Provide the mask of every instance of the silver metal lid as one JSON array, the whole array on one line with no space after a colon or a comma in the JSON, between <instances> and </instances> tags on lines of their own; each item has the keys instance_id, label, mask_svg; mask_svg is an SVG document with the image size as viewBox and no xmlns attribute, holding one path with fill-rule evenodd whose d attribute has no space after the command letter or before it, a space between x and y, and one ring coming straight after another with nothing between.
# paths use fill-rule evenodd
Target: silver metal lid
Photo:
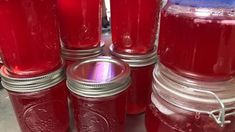
<instances>
[{"instance_id":1,"label":"silver metal lid","mask_svg":"<svg viewBox=\"0 0 235 132\"><path fill-rule=\"evenodd\" d=\"M95 48L83 50L75 50L67 49L64 47L62 47L61 54L62 54L62 58L64 58L66 60L74 61L78 60L82 60L86 59L93 58L100 56L102 53L102 52L104 45L104 41L101 41L100 44L100 46Z\"/></svg>"},{"instance_id":2,"label":"silver metal lid","mask_svg":"<svg viewBox=\"0 0 235 132\"><path fill-rule=\"evenodd\" d=\"M154 79L153 84L153 93L158 95L166 101L171 104L186 110L195 112L208 114L211 117L222 127L227 124L231 122L225 119L229 116L235 115L235 78L227 81L217 82L205 82L191 79L180 76L172 71L161 64L159 64L155 67L153 75Z\"/></svg>"},{"instance_id":3,"label":"silver metal lid","mask_svg":"<svg viewBox=\"0 0 235 132\"><path fill-rule=\"evenodd\" d=\"M142 67L151 65L156 63L157 61L157 55L156 46L150 53L143 55L138 55L122 54L118 53L113 50L113 45L110 45L110 49L111 53L113 56L118 58L129 64L130 67Z\"/></svg>"},{"instance_id":4,"label":"silver metal lid","mask_svg":"<svg viewBox=\"0 0 235 132\"><path fill-rule=\"evenodd\" d=\"M40 76L29 78L21 78L8 72L6 67L4 65L1 69L1 73L2 77L1 82L3 87L8 90L10 91L19 92L33 92L42 90L50 88L58 84L64 80L65 78L65 74L64 65L57 70L48 74Z\"/></svg>"},{"instance_id":5,"label":"silver metal lid","mask_svg":"<svg viewBox=\"0 0 235 132\"><path fill-rule=\"evenodd\" d=\"M115 95L127 89L130 83L130 69L128 65L124 62L120 60L112 58L113 57L106 57L102 56L97 58L86 60L79 63L72 64L72 65L68 67L67 72L67 85L70 90L71 91L76 94L81 96L88 97L105 97Z\"/></svg>"}]
</instances>

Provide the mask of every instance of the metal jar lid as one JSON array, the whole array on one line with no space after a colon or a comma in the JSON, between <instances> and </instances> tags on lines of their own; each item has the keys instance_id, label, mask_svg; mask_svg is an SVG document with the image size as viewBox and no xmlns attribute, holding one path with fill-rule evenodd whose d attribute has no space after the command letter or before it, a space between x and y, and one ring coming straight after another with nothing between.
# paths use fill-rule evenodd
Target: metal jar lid
<instances>
[{"instance_id":1,"label":"metal jar lid","mask_svg":"<svg viewBox=\"0 0 235 132\"><path fill-rule=\"evenodd\" d=\"M104 45L104 41L101 41L100 44L100 46L95 48L83 50L77 50L67 49L64 47L62 47L62 52L61 50L62 57L63 59L72 61L81 60L92 58L94 58L100 56L102 53Z\"/></svg>"},{"instance_id":2,"label":"metal jar lid","mask_svg":"<svg viewBox=\"0 0 235 132\"><path fill-rule=\"evenodd\" d=\"M84 97L106 97L118 94L127 89L130 84L130 69L128 65L124 62L120 60L112 58L113 57L106 57L102 56L97 58L86 60L79 63L72 64L72 65L68 67L67 72L67 85L71 92Z\"/></svg>"},{"instance_id":3,"label":"metal jar lid","mask_svg":"<svg viewBox=\"0 0 235 132\"><path fill-rule=\"evenodd\" d=\"M55 71L45 75L29 78L20 78L20 77L15 75L8 72L6 67L4 66L1 68L2 86L6 89L10 91L19 92L34 92L50 88L58 84L64 80L65 78L65 74L64 65Z\"/></svg>"},{"instance_id":4,"label":"metal jar lid","mask_svg":"<svg viewBox=\"0 0 235 132\"><path fill-rule=\"evenodd\" d=\"M153 74L153 93L160 96L163 99L169 103L177 107L190 111L194 112L207 114L214 119L216 123L218 123L222 128L225 124L229 124L231 122L225 119L230 116L235 116L235 78L227 81L215 82L208 82L195 80L188 78L183 77L175 73L163 65L159 63L155 68Z\"/></svg>"},{"instance_id":5,"label":"metal jar lid","mask_svg":"<svg viewBox=\"0 0 235 132\"><path fill-rule=\"evenodd\" d=\"M118 58L129 64L130 67L142 67L151 65L156 63L157 61L157 54L156 47L150 52L148 54L142 55L138 55L122 54L118 53L113 50L113 45L110 45L110 49L111 53L113 56Z\"/></svg>"}]
</instances>

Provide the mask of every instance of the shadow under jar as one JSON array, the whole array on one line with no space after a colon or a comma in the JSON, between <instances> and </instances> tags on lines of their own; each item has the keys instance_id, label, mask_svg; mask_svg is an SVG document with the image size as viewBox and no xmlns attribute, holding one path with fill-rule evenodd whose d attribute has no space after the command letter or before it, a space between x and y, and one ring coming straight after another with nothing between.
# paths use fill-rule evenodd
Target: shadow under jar
<instances>
[{"instance_id":1,"label":"shadow under jar","mask_svg":"<svg viewBox=\"0 0 235 132\"><path fill-rule=\"evenodd\" d=\"M82 50L75 50L67 49L64 47L62 47L61 57L62 55L62 57L65 61L65 63L66 67L67 67L76 62L80 62L85 60L95 58L99 56L103 55L103 49L105 45L103 41L101 41L101 45L98 47L90 49Z\"/></svg>"},{"instance_id":2,"label":"shadow under jar","mask_svg":"<svg viewBox=\"0 0 235 132\"><path fill-rule=\"evenodd\" d=\"M133 0L112 0L110 1L111 7L111 23L112 35L112 39L114 46L114 51L118 53L127 54L144 54L149 52L153 50L154 49L156 36L158 25L158 21L160 6L160 1L162 0L137 0L139 1Z\"/></svg>"},{"instance_id":3,"label":"shadow under jar","mask_svg":"<svg viewBox=\"0 0 235 132\"><path fill-rule=\"evenodd\" d=\"M1 69L2 79L2 86L7 90L12 104L20 127L22 132L69 132L69 120L67 98L67 90L65 80L64 68L62 67L53 72L50 73L43 76L39 76L32 78L18 78L17 76L13 75L7 71L6 67L3 66Z\"/></svg>"},{"instance_id":4,"label":"shadow under jar","mask_svg":"<svg viewBox=\"0 0 235 132\"><path fill-rule=\"evenodd\" d=\"M121 54L114 52L113 47L111 44L110 49L112 56L113 56L122 60L127 63L130 67L131 73L131 84L128 89L127 104L127 114L139 114L145 112L146 107L150 101L150 97L152 90L152 74L155 64L157 61L156 48L147 54L143 55L137 55Z\"/></svg>"},{"instance_id":5,"label":"shadow under jar","mask_svg":"<svg viewBox=\"0 0 235 132\"><path fill-rule=\"evenodd\" d=\"M60 47L58 27L56 13L56 0L5 0L0 2L0 41L1 57L5 65L10 72L15 74L24 76L25 75L28 77L37 76L51 72L57 69L61 66Z\"/></svg>"},{"instance_id":6,"label":"shadow under jar","mask_svg":"<svg viewBox=\"0 0 235 132\"><path fill-rule=\"evenodd\" d=\"M235 76L235 29L235 14L234 12L235 4L233 0L169 0L167 4L161 12L160 32L158 49L159 61L163 64L176 72L181 75L191 78L206 81L216 81L227 80Z\"/></svg>"},{"instance_id":7,"label":"shadow under jar","mask_svg":"<svg viewBox=\"0 0 235 132\"><path fill-rule=\"evenodd\" d=\"M216 82L212 82L196 81L191 79L185 78L176 74L162 65L160 63L154 70L153 92L151 98L151 102L146 111L146 116L145 121L146 127L148 132L235 132L235 88L235 80L233 79L226 81Z\"/></svg>"},{"instance_id":8,"label":"shadow under jar","mask_svg":"<svg viewBox=\"0 0 235 132\"><path fill-rule=\"evenodd\" d=\"M57 0L59 19L60 19L60 23L61 37L64 47L68 49L89 49L97 47L100 45L101 33L101 24L102 0Z\"/></svg>"},{"instance_id":9,"label":"shadow under jar","mask_svg":"<svg viewBox=\"0 0 235 132\"><path fill-rule=\"evenodd\" d=\"M98 57L100 58L91 59L84 61L80 63L75 63L68 67L67 72L67 85L70 91L70 98L72 103L72 107L74 116L75 126L78 132L82 131L113 132L124 132L126 111L126 105L127 89L130 83L130 70L127 64L119 60L114 59L110 57Z\"/></svg>"}]
</instances>

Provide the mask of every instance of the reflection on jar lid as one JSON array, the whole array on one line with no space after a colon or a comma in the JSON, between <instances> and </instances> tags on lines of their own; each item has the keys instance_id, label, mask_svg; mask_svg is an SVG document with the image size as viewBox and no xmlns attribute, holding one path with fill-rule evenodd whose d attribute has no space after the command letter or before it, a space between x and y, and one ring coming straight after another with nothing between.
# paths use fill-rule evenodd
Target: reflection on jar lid
<instances>
[{"instance_id":1,"label":"reflection on jar lid","mask_svg":"<svg viewBox=\"0 0 235 132\"><path fill-rule=\"evenodd\" d=\"M89 97L104 97L114 95L123 91L126 89L130 82L130 70L128 64L125 63L120 60L112 58L113 57L106 57L102 57L96 58L83 61L79 63L76 63L68 67L67 72L67 85L70 90L75 93L82 96Z\"/></svg>"}]
</instances>

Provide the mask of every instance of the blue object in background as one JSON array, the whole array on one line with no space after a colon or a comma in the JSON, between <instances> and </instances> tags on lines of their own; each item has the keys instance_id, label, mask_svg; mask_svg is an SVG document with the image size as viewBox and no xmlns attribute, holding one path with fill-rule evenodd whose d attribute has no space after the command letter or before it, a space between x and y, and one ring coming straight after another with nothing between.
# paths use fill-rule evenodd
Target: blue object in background
<instances>
[{"instance_id":1,"label":"blue object in background","mask_svg":"<svg viewBox=\"0 0 235 132\"><path fill-rule=\"evenodd\" d=\"M234 8L235 6L235 0L169 0L169 2L179 5L189 6L198 7L204 7L219 8Z\"/></svg>"}]
</instances>

